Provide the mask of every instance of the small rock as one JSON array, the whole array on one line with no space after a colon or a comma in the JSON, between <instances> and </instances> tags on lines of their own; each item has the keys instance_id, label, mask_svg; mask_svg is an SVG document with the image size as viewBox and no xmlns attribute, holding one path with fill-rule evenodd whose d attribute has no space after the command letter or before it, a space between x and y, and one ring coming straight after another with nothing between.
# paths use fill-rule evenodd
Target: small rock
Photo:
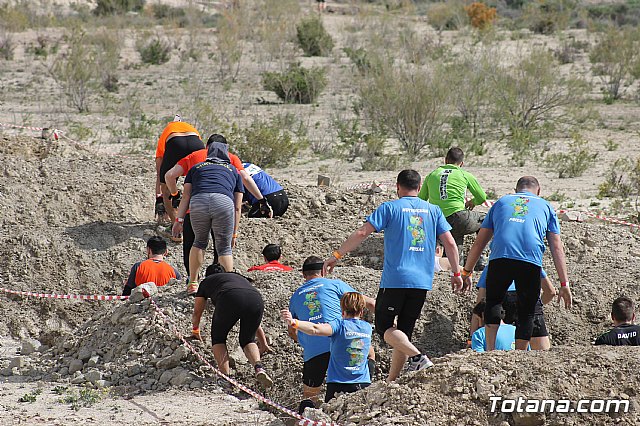
<instances>
[{"instance_id":1,"label":"small rock","mask_svg":"<svg viewBox=\"0 0 640 426\"><path fill-rule=\"evenodd\" d=\"M79 371L81 371L84 366L83 362L81 360L77 359L73 359L70 364L68 370L68 374L74 374Z\"/></svg>"},{"instance_id":2,"label":"small rock","mask_svg":"<svg viewBox=\"0 0 640 426\"><path fill-rule=\"evenodd\" d=\"M173 377L173 374L171 370L167 370L163 372L158 381L163 384L169 383Z\"/></svg>"},{"instance_id":3,"label":"small rock","mask_svg":"<svg viewBox=\"0 0 640 426\"><path fill-rule=\"evenodd\" d=\"M70 382L73 384L81 384L85 383L86 380L83 374L79 372L77 372L77 374L72 378Z\"/></svg>"},{"instance_id":4,"label":"small rock","mask_svg":"<svg viewBox=\"0 0 640 426\"><path fill-rule=\"evenodd\" d=\"M9 365L9 368L22 368L26 366L27 362L27 361L26 357L21 356L17 356L12 358Z\"/></svg>"},{"instance_id":5,"label":"small rock","mask_svg":"<svg viewBox=\"0 0 640 426\"><path fill-rule=\"evenodd\" d=\"M42 345L38 340L34 339L26 339L22 341L21 349L20 353L23 355L27 355L31 354L35 352L39 352L42 346Z\"/></svg>"},{"instance_id":6,"label":"small rock","mask_svg":"<svg viewBox=\"0 0 640 426\"><path fill-rule=\"evenodd\" d=\"M145 319L141 318L137 320L136 320L133 325L133 330L136 335L140 335L146 328L148 323Z\"/></svg>"},{"instance_id":7,"label":"small rock","mask_svg":"<svg viewBox=\"0 0 640 426\"><path fill-rule=\"evenodd\" d=\"M170 355L170 356L160 359L156 364L156 368L160 369L161 370L166 370L174 368L180 365L180 358L173 356L175 355Z\"/></svg>"},{"instance_id":8,"label":"small rock","mask_svg":"<svg viewBox=\"0 0 640 426\"><path fill-rule=\"evenodd\" d=\"M189 386L191 390L192 389L199 389L203 387L205 385L200 381L192 381Z\"/></svg>"},{"instance_id":9,"label":"small rock","mask_svg":"<svg viewBox=\"0 0 640 426\"><path fill-rule=\"evenodd\" d=\"M476 391L480 400L484 402L488 402L490 396L494 395L495 389L494 385L487 383L484 381L479 379L476 383Z\"/></svg>"},{"instance_id":10,"label":"small rock","mask_svg":"<svg viewBox=\"0 0 640 426\"><path fill-rule=\"evenodd\" d=\"M87 363L87 366L90 367L94 367L98 364L100 357L97 355L93 355L95 356L90 357Z\"/></svg>"},{"instance_id":11,"label":"small rock","mask_svg":"<svg viewBox=\"0 0 640 426\"><path fill-rule=\"evenodd\" d=\"M111 382L104 380L98 380L93 384L98 388L104 388L109 387L112 385Z\"/></svg>"},{"instance_id":12,"label":"small rock","mask_svg":"<svg viewBox=\"0 0 640 426\"><path fill-rule=\"evenodd\" d=\"M513 412L512 415L514 422L514 426L541 426L545 424L546 418L544 413L529 413L525 412L521 413L517 412Z\"/></svg>"},{"instance_id":13,"label":"small rock","mask_svg":"<svg viewBox=\"0 0 640 426\"><path fill-rule=\"evenodd\" d=\"M559 219L563 221L580 222L584 221L583 220L582 215L580 212L574 211L566 211L559 215Z\"/></svg>"},{"instance_id":14,"label":"small rock","mask_svg":"<svg viewBox=\"0 0 640 426\"><path fill-rule=\"evenodd\" d=\"M79 349L77 358L81 360L84 363L88 361L92 355L92 349L84 346L83 347Z\"/></svg>"},{"instance_id":15,"label":"small rock","mask_svg":"<svg viewBox=\"0 0 640 426\"><path fill-rule=\"evenodd\" d=\"M150 282L139 285L134 289L133 289L129 298L129 303L136 303L141 301L150 296L153 296L157 294L157 288L155 284Z\"/></svg>"},{"instance_id":16,"label":"small rock","mask_svg":"<svg viewBox=\"0 0 640 426\"><path fill-rule=\"evenodd\" d=\"M95 369L93 369L89 371L85 374L86 381L87 380L93 384L95 384L98 380L102 380L102 373Z\"/></svg>"},{"instance_id":17,"label":"small rock","mask_svg":"<svg viewBox=\"0 0 640 426\"><path fill-rule=\"evenodd\" d=\"M11 368L7 367L0 370L0 375L5 376L11 376L13 373Z\"/></svg>"}]
</instances>

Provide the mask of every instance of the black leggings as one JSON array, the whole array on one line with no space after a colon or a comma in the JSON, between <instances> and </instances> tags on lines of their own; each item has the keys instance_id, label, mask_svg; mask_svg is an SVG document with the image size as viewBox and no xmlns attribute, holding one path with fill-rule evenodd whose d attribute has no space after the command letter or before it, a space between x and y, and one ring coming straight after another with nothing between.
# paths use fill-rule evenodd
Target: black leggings
<instances>
[{"instance_id":1,"label":"black leggings","mask_svg":"<svg viewBox=\"0 0 640 426\"><path fill-rule=\"evenodd\" d=\"M504 315L502 304L511 282L515 281L518 302L515 339L528 340L532 337L536 304L540 296L541 284L540 276L541 267L528 262L510 259L502 258L491 260L487 275L486 298L486 305L484 316L486 324L499 324Z\"/></svg>"},{"instance_id":2,"label":"black leggings","mask_svg":"<svg viewBox=\"0 0 640 426\"><path fill-rule=\"evenodd\" d=\"M233 289L221 294L216 301L211 327L211 333L212 345L219 344L225 344L227 339L228 334L235 324L240 320L239 341L240 345L243 349L247 344L255 342L255 338L257 330L261 322L264 310L264 303L261 294L255 289L250 289Z\"/></svg>"},{"instance_id":3,"label":"black leggings","mask_svg":"<svg viewBox=\"0 0 640 426\"><path fill-rule=\"evenodd\" d=\"M264 196L267 200L273 211L273 216L278 217L282 216L287 210L289 206L289 200L287 194L284 189ZM258 202L252 205L248 213L248 217L253 218L257 218L268 217L260 212L260 206Z\"/></svg>"},{"instance_id":4,"label":"black leggings","mask_svg":"<svg viewBox=\"0 0 640 426\"><path fill-rule=\"evenodd\" d=\"M352 383L348 384L336 383L327 383L326 394L325 399L325 403L329 401L334 398L336 393L352 393L365 388L371 384L369 383Z\"/></svg>"},{"instance_id":5,"label":"black leggings","mask_svg":"<svg viewBox=\"0 0 640 426\"><path fill-rule=\"evenodd\" d=\"M191 247L192 247L195 240L195 235L193 229L191 225L190 215L191 214L187 213L184 219L183 228L183 262L188 276L189 274L189 260ZM218 263L218 254L215 245L215 239L214 235L213 230L210 231L213 243L213 252L214 256L213 263Z\"/></svg>"}]
</instances>

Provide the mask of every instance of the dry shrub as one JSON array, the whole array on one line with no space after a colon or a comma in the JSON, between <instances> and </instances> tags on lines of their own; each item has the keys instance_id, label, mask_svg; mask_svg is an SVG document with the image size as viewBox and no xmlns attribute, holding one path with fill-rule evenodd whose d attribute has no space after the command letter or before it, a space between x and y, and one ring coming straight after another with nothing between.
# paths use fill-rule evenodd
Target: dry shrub
<instances>
[{"instance_id":1,"label":"dry shrub","mask_svg":"<svg viewBox=\"0 0 640 426\"><path fill-rule=\"evenodd\" d=\"M464 8L469 18L471 26L478 29L483 30L493 25L493 24L497 17L497 13L496 8L489 7L483 3L479 2L474 2Z\"/></svg>"}]
</instances>

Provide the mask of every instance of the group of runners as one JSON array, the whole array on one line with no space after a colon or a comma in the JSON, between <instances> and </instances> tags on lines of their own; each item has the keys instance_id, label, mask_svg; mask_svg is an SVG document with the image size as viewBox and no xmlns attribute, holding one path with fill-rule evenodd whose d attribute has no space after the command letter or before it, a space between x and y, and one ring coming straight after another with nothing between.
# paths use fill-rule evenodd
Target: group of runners
<instances>
[{"instance_id":1,"label":"group of runners","mask_svg":"<svg viewBox=\"0 0 640 426\"><path fill-rule=\"evenodd\" d=\"M485 215L472 210L486 200L486 194L473 175L463 169L464 153L458 148L451 148L444 163L423 180L417 170L401 170L396 179L397 199L382 204L326 259L311 255L302 263L303 284L292 293L288 308L280 311L290 337L303 347L303 397L298 411L317 406L323 382L327 383L325 402L339 392L353 392L368 386L375 374L375 355L371 341L374 329L393 350L387 380L396 380L403 371L416 371L431 367L434 363L412 343L414 329L437 271L449 271L452 291L460 294L471 290L473 271L482 271L472 318L469 345L480 352L498 349L547 349L551 346L541 306L557 297L568 310L572 301L558 219L551 205L540 196L540 184L534 176L524 176L517 180L514 193L501 197ZM221 372L230 373L226 336L239 321L239 343L255 371L257 381L267 388L273 384L259 358L270 349L260 324L264 311L264 300L249 278L234 272L232 252L237 236L245 188L251 193L249 216L267 217L284 214L288 205L287 193L274 181L266 185L254 177L264 172L254 165L242 164L229 150L223 135L211 135L205 147L197 131L177 116L159 138L157 154L157 214L167 213L174 224L170 232L176 242L183 235L185 269L189 273L187 292L195 296L192 336L201 340L200 321L208 298L216 308L212 316L211 335L214 356ZM374 300L340 280L327 278L339 261L363 242L371 233L384 231L384 262L379 292ZM167 244L159 237L148 239L147 260L133 266L123 294L148 280L162 286L172 278L180 278L179 273L163 261ZM598 340L611 345L616 335L627 342L638 342L631 300L624 298L614 301L612 335ZM268 244L262 252L266 263L249 269L257 271L286 271L292 269L280 263L281 250L276 244ZM547 240L560 283L557 291L541 266ZM215 263L207 268L204 281L198 280L210 233L214 238ZM464 235L478 234L466 257L462 258ZM362 318L366 309L374 313L374 328ZM176 187L177 177L186 175L182 194ZM492 239L488 263L484 265L483 252ZM443 248L446 259L440 258L439 245ZM470 201L465 198L467 190L474 196Z\"/></svg>"}]
</instances>

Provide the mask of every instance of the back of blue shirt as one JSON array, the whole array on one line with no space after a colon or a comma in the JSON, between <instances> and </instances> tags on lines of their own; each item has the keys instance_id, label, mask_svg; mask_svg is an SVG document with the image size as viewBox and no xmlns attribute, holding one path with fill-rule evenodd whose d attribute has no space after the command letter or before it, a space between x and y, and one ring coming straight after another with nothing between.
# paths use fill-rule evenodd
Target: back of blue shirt
<instances>
[{"instance_id":1,"label":"back of blue shirt","mask_svg":"<svg viewBox=\"0 0 640 426\"><path fill-rule=\"evenodd\" d=\"M494 233L491 249L490 260L504 258L523 261L542 266L542 259L545 248L544 240L548 231L560 235L560 229L556 213L547 201L529 192L523 192L503 196L491 207L482 224L482 228L492 229Z\"/></svg>"},{"instance_id":2,"label":"back of blue shirt","mask_svg":"<svg viewBox=\"0 0 640 426\"><path fill-rule=\"evenodd\" d=\"M476 285L477 288L486 288L486 277L488 272L489 266L485 267ZM511 285L509 286L507 291L516 291L515 282L516 281L512 281ZM544 269L542 267L541 272L541 279L543 279L547 277L547 275Z\"/></svg>"},{"instance_id":3,"label":"back of blue shirt","mask_svg":"<svg viewBox=\"0 0 640 426\"><path fill-rule=\"evenodd\" d=\"M434 272L434 268L436 237L451 229L440 208L416 197L402 197L401 199L385 202L366 219L378 232L385 231L384 238L384 261L382 277L380 288L413 288L431 290Z\"/></svg>"},{"instance_id":4,"label":"back of blue shirt","mask_svg":"<svg viewBox=\"0 0 640 426\"><path fill-rule=\"evenodd\" d=\"M496 336L495 349L498 350L509 351L515 349L515 335L516 327L509 324L501 324L499 328ZM485 327L481 327L475 331L472 337L472 349L477 352L486 352L486 342Z\"/></svg>"},{"instance_id":5,"label":"back of blue shirt","mask_svg":"<svg viewBox=\"0 0 640 426\"><path fill-rule=\"evenodd\" d=\"M266 172L256 165L251 163L243 163L243 165L248 174L252 177L261 193L265 196L274 193L283 189L284 188L268 174ZM252 205L258 202L258 201L252 194L248 193L246 195L249 201Z\"/></svg>"},{"instance_id":6,"label":"back of blue shirt","mask_svg":"<svg viewBox=\"0 0 640 426\"><path fill-rule=\"evenodd\" d=\"M368 366L368 355L371 343L372 326L367 322L360 319L340 319L330 322L334 334L330 337L331 343L331 352L327 375L327 383L338 383L342 384L357 383L371 383L370 373Z\"/></svg>"},{"instance_id":7,"label":"back of blue shirt","mask_svg":"<svg viewBox=\"0 0 640 426\"><path fill-rule=\"evenodd\" d=\"M309 321L315 323L327 323L341 318L340 300L343 294L356 291L343 281L335 279L316 278L308 281L295 291L290 300L289 309L293 317L303 321ZM330 341L328 336L312 336L299 332L297 332L298 340L304 351L304 362L318 355L329 352L330 348Z\"/></svg>"},{"instance_id":8,"label":"back of blue shirt","mask_svg":"<svg viewBox=\"0 0 640 426\"><path fill-rule=\"evenodd\" d=\"M244 189L242 181L240 176L236 169L230 164L224 163L215 163L206 161L198 164L190 168L183 182L192 184L191 197L200 193L219 193L227 195L234 201L234 192L244 193Z\"/></svg>"}]
</instances>

